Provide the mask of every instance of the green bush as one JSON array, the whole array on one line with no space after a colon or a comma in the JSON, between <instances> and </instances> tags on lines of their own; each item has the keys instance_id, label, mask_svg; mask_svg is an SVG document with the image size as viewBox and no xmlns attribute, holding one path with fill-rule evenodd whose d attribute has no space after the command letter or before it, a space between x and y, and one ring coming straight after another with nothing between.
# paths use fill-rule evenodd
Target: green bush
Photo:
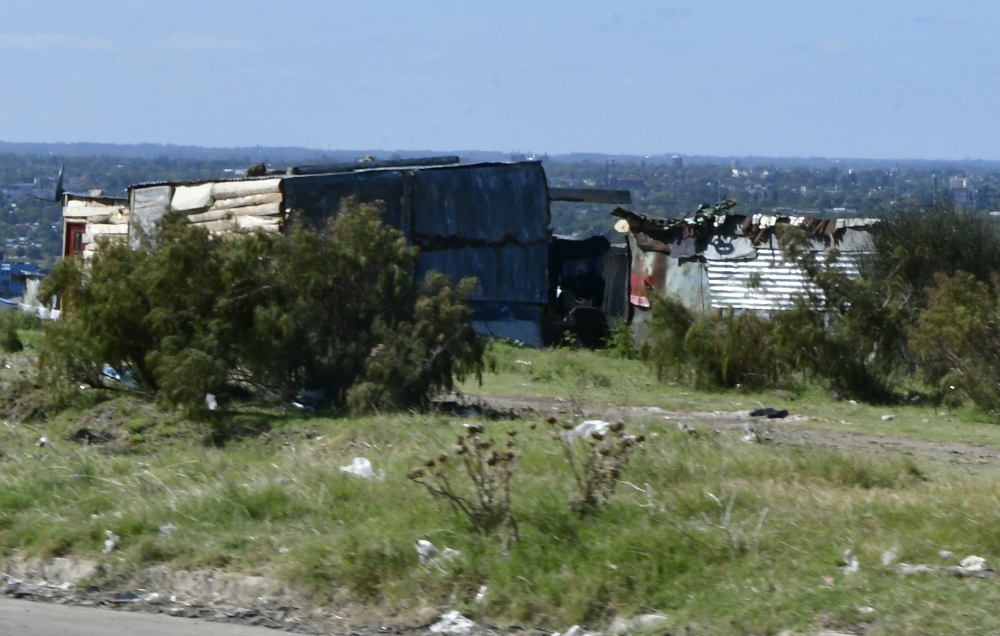
<instances>
[{"instance_id":1,"label":"green bush","mask_svg":"<svg viewBox=\"0 0 1000 636\"><path fill-rule=\"evenodd\" d=\"M24 346L18 333L19 330L36 330L41 328L41 321L39 317L16 310L0 311L0 348L9 353L15 353L23 350Z\"/></svg>"},{"instance_id":2,"label":"green bush","mask_svg":"<svg viewBox=\"0 0 1000 636\"><path fill-rule=\"evenodd\" d=\"M947 396L956 391L965 396L982 409L991 412L1000 411L1000 313L995 290L969 273L959 272L952 277L938 272L935 277L936 285L928 290L928 301L910 335L909 347L919 363L923 378Z\"/></svg>"},{"instance_id":3,"label":"green bush","mask_svg":"<svg viewBox=\"0 0 1000 636\"><path fill-rule=\"evenodd\" d=\"M482 348L471 328L471 316L465 302L475 281L463 281L456 286L440 275L430 274L422 287L413 280L417 254L400 232L383 224L378 206L344 200L341 214L320 231L300 222L289 235L258 232L217 237L173 214L162 221L154 241L135 251L125 244L104 243L87 268L74 259L61 260L43 286L43 295L61 297L64 319L48 327L40 361L43 377L54 383L65 377L94 386L108 385L101 374L105 363L132 373L140 387L175 405L199 406L207 393L224 391L227 385L237 384L267 396L288 400L305 391L322 392L333 404L346 404L350 388L363 382L351 401L355 406L399 407L420 405L434 391L450 388L453 376L481 371Z\"/></svg>"},{"instance_id":4,"label":"green bush","mask_svg":"<svg viewBox=\"0 0 1000 636\"><path fill-rule=\"evenodd\" d=\"M647 322L647 330L650 335L649 346L644 349L642 356L656 367L658 377L661 381L667 379L675 380L681 377L686 360L685 338L695 319L679 299L667 296L657 296L652 298L649 318Z\"/></svg>"},{"instance_id":5,"label":"green bush","mask_svg":"<svg viewBox=\"0 0 1000 636\"><path fill-rule=\"evenodd\" d=\"M649 323L650 345L645 358L656 367L659 379L686 379L698 388L741 387L757 390L789 384L791 368L783 351L779 350L775 324L751 312L736 313L732 311L714 312L694 318L678 299L668 297L653 298Z\"/></svg>"}]
</instances>

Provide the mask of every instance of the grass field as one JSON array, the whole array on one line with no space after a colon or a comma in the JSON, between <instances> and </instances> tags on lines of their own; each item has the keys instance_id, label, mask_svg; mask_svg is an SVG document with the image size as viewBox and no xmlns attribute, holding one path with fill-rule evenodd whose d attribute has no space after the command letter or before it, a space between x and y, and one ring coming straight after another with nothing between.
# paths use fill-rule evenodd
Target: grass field
<instances>
[{"instance_id":1,"label":"grass field","mask_svg":"<svg viewBox=\"0 0 1000 636\"><path fill-rule=\"evenodd\" d=\"M1000 459L972 465L953 463L946 451L912 455L782 443L780 422L774 444L744 443L740 430L686 434L661 416L628 425L648 438L621 478L646 492L621 483L607 507L583 518L569 509L573 480L542 414L486 423L487 433L499 439L516 429L521 455L513 482L513 509L519 520L520 538L505 554L497 537L479 535L405 476L424 459L450 447L468 417L414 414L362 418L274 409L219 410L212 421L192 422L133 397L90 393L61 414L42 421L5 420L0 426L0 549L5 557L75 555L105 562L113 580L125 580L140 568L162 564L175 569L213 568L288 579L314 601L350 609L354 616L416 616L427 607L452 608L499 625L517 624L561 631L575 622L602 630L613 617L658 612L668 617L660 632L734 634L867 628L869 634L980 634L1000 631L1000 582L929 573L903 579L881 561L883 552L895 550L897 562L957 565L937 555L942 550L985 557L990 566L1000 563ZM924 406L866 406L835 400L818 388L761 394L707 393L657 383L652 371L640 363L576 351L536 351L497 346L482 384L467 382L462 389L479 394L555 396L584 405L658 406L669 411L729 411L774 405L814 419L794 424L821 437L828 431L1000 446L1000 429L986 415ZM716 505L707 494L736 493L732 525L748 520L736 550L701 515L719 520ZM461 557L440 566L420 566L414 544L420 539L461 551ZM384 477L365 481L339 471L354 457L367 457ZM861 567L853 575L841 569L845 549L856 553ZM113 553L101 555L106 529L122 538ZM108 438L88 445L74 439L81 428ZM14 364L0 374L9 385L28 370ZM157 528L168 522L178 528L168 537ZM759 534L752 532L767 508Z\"/></svg>"}]
</instances>

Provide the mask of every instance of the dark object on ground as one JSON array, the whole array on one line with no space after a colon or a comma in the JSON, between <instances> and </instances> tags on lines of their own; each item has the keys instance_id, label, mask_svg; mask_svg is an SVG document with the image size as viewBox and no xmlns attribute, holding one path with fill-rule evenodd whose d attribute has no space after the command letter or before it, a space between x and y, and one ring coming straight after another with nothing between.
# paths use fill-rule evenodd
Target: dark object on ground
<instances>
[{"instance_id":1,"label":"dark object on ground","mask_svg":"<svg viewBox=\"0 0 1000 636\"><path fill-rule=\"evenodd\" d=\"M267 171L266 165L263 163L256 163L247 168L245 173L246 177L253 177L262 176L266 175Z\"/></svg>"},{"instance_id":2,"label":"dark object on ground","mask_svg":"<svg viewBox=\"0 0 1000 636\"><path fill-rule=\"evenodd\" d=\"M778 410L770 407L766 407L751 411L750 416L753 417L766 417L770 419L784 418L788 416L788 411L785 409Z\"/></svg>"},{"instance_id":3,"label":"dark object on ground","mask_svg":"<svg viewBox=\"0 0 1000 636\"><path fill-rule=\"evenodd\" d=\"M113 437L105 432L92 430L85 427L79 429L72 437L74 440L91 444L98 444L113 441Z\"/></svg>"},{"instance_id":4,"label":"dark object on ground","mask_svg":"<svg viewBox=\"0 0 1000 636\"><path fill-rule=\"evenodd\" d=\"M577 307L569 312L569 320L572 331L576 334L582 346L591 349L595 349L603 346L609 334L606 318L602 310L591 307Z\"/></svg>"},{"instance_id":5,"label":"dark object on ground","mask_svg":"<svg viewBox=\"0 0 1000 636\"><path fill-rule=\"evenodd\" d=\"M479 416L491 420L511 420L518 419L522 416L518 409L497 409L482 401L469 402L462 400L439 399L432 401L432 407L439 412L460 416Z\"/></svg>"}]
</instances>

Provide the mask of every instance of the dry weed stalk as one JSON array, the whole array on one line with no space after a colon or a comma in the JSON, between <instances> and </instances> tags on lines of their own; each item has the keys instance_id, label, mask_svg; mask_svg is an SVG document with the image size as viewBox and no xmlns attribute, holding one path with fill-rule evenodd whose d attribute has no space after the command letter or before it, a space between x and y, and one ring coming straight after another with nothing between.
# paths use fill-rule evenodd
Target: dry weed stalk
<instances>
[{"instance_id":1,"label":"dry weed stalk","mask_svg":"<svg viewBox=\"0 0 1000 636\"><path fill-rule=\"evenodd\" d=\"M423 468L417 468L409 473L408 478L424 487L433 497L446 501L455 512L465 516L474 529L484 533L497 532L503 535L505 543L511 539L519 539L517 521L511 510L511 481L518 456L515 450L517 431L511 429L503 449L498 449L495 440L481 437L485 430L483 424L465 424L465 434L457 436L453 454L459 458L465 475L471 483L473 492L471 497L461 494L453 485L448 475L454 462L449 462L449 453L442 452L437 457L426 460Z\"/></svg>"},{"instance_id":2,"label":"dry weed stalk","mask_svg":"<svg viewBox=\"0 0 1000 636\"><path fill-rule=\"evenodd\" d=\"M736 489L726 503L725 482L725 475L728 459L724 459L720 481L720 492L718 496L706 491L705 495L716 504L719 517L718 523L713 523L703 511L702 516L703 522L709 527L717 529L723 532L727 546L735 553L743 553L752 547L756 548L759 543L759 535L769 510L767 506L762 510L752 533L746 534L745 529L748 523L753 520L754 514L735 526L732 522L732 511L740 491Z\"/></svg>"},{"instance_id":3,"label":"dry weed stalk","mask_svg":"<svg viewBox=\"0 0 1000 636\"><path fill-rule=\"evenodd\" d=\"M624 424L620 422L609 425L605 430L594 430L584 437L572 436L573 423L560 423L554 418L549 418L548 422L555 427L554 436L561 444L564 456L573 474L576 492L569 506L582 516L605 505L615 490L621 474L625 469L633 453L642 449L645 435L629 435L624 430Z\"/></svg>"}]
</instances>

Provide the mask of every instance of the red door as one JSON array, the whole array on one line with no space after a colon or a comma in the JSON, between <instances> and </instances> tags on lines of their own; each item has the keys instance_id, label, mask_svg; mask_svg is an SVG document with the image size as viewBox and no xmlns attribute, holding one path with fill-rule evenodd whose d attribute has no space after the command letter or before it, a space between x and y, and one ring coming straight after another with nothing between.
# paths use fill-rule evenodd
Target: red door
<instances>
[{"instance_id":1,"label":"red door","mask_svg":"<svg viewBox=\"0 0 1000 636\"><path fill-rule=\"evenodd\" d=\"M83 237L86 227L86 223L70 222L66 224L64 252L64 257L75 255L82 255L83 249Z\"/></svg>"}]
</instances>

